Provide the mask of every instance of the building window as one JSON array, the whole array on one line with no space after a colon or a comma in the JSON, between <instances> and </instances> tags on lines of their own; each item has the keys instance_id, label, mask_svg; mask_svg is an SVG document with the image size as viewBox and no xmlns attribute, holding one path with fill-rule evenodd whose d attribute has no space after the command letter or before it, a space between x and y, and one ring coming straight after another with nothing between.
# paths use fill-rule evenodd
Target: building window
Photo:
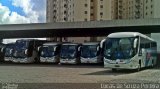
<instances>
[{"instance_id":1,"label":"building window","mask_svg":"<svg viewBox=\"0 0 160 89\"><path fill-rule=\"evenodd\" d=\"M64 14L68 13L66 12L68 11L64 11Z\"/></svg>"},{"instance_id":2,"label":"building window","mask_svg":"<svg viewBox=\"0 0 160 89\"><path fill-rule=\"evenodd\" d=\"M64 18L64 21L67 21L67 18Z\"/></svg>"},{"instance_id":3,"label":"building window","mask_svg":"<svg viewBox=\"0 0 160 89\"><path fill-rule=\"evenodd\" d=\"M87 21L87 18L85 18L84 21Z\"/></svg>"},{"instance_id":4,"label":"building window","mask_svg":"<svg viewBox=\"0 0 160 89\"><path fill-rule=\"evenodd\" d=\"M100 15L103 15L103 12L101 12Z\"/></svg>"},{"instance_id":5,"label":"building window","mask_svg":"<svg viewBox=\"0 0 160 89\"><path fill-rule=\"evenodd\" d=\"M85 7L89 6L87 5L89 4L85 4Z\"/></svg>"},{"instance_id":6,"label":"building window","mask_svg":"<svg viewBox=\"0 0 160 89\"><path fill-rule=\"evenodd\" d=\"M93 2L93 0L90 1Z\"/></svg>"},{"instance_id":7,"label":"building window","mask_svg":"<svg viewBox=\"0 0 160 89\"><path fill-rule=\"evenodd\" d=\"M56 13L58 11L55 10L52 12Z\"/></svg>"},{"instance_id":8,"label":"building window","mask_svg":"<svg viewBox=\"0 0 160 89\"><path fill-rule=\"evenodd\" d=\"M87 14L87 11L85 11L85 14Z\"/></svg>"},{"instance_id":9,"label":"building window","mask_svg":"<svg viewBox=\"0 0 160 89\"><path fill-rule=\"evenodd\" d=\"M92 7L91 5L91 9L94 9L93 5Z\"/></svg>"},{"instance_id":10,"label":"building window","mask_svg":"<svg viewBox=\"0 0 160 89\"><path fill-rule=\"evenodd\" d=\"M92 16L95 14L91 13L91 17Z\"/></svg>"},{"instance_id":11,"label":"building window","mask_svg":"<svg viewBox=\"0 0 160 89\"><path fill-rule=\"evenodd\" d=\"M67 8L67 6L68 5L64 4L64 7Z\"/></svg>"},{"instance_id":12,"label":"building window","mask_svg":"<svg viewBox=\"0 0 160 89\"><path fill-rule=\"evenodd\" d=\"M100 5L100 8L103 8L103 5Z\"/></svg>"},{"instance_id":13,"label":"building window","mask_svg":"<svg viewBox=\"0 0 160 89\"><path fill-rule=\"evenodd\" d=\"M152 10L151 12L151 16L153 14Z\"/></svg>"},{"instance_id":14,"label":"building window","mask_svg":"<svg viewBox=\"0 0 160 89\"><path fill-rule=\"evenodd\" d=\"M146 14L147 15L148 15L147 11Z\"/></svg>"}]
</instances>

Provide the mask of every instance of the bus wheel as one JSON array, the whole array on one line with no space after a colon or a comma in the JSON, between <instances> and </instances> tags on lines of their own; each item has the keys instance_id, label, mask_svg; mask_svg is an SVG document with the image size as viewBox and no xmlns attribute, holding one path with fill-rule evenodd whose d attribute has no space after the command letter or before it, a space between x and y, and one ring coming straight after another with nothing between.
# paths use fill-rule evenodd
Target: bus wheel
<instances>
[{"instance_id":1,"label":"bus wheel","mask_svg":"<svg viewBox=\"0 0 160 89\"><path fill-rule=\"evenodd\" d=\"M118 70L114 68L113 67L112 71L115 72Z\"/></svg>"}]
</instances>

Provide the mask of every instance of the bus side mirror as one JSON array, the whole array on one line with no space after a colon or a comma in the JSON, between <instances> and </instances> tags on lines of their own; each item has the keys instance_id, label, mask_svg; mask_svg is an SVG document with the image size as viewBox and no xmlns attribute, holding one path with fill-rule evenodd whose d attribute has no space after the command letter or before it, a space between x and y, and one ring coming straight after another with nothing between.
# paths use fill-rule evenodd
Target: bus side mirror
<instances>
[{"instance_id":1,"label":"bus side mirror","mask_svg":"<svg viewBox=\"0 0 160 89\"><path fill-rule=\"evenodd\" d=\"M81 49L81 45L79 48L78 46L78 51L82 50Z\"/></svg>"},{"instance_id":2,"label":"bus side mirror","mask_svg":"<svg viewBox=\"0 0 160 89\"><path fill-rule=\"evenodd\" d=\"M55 48L54 46L54 51L58 50L57 49L57 45Z\"/></svg>"},{"instance_id":3,"label":"bus side mirror","mask_svg":"<svg viewBox=\"0 0 160 89\"><path fill-rule=\"evenodd\" d=\"M10 49L9 53L12 54L13 49Z\"/></svg>"},{"instance_id":4,"label":"bus side mirror","mask_svg":"<svg viewBox=\"0 0 160 89\"><path fill-rule=\"evenodd\" d=\"M137 46L138 39L135 39L134 42L133 48L136 48Z\"/></svg>"},{"instance_id":5,"label":"bus side mirror","mask_svg":"<svg viewBox=\"0 0 160 89\"><path fill-rule=\"evenodd\" d=\"M27 56L28 49L25 49L25 53Z\"/></svg>"},{"instance_id":6,"label":"bus side mirror","mask_svg":"<svg viewBox=\"0 0 160 89\"><path fill-rule=\"evenodd\" d=\"M100 48L103 48L103 45L106 40L107 39L103 39L100 43Z\"/></svg>"},{"instance_id":7,"label":"bus side mirror","mask_svg":"<svg viewBox=\"0 0 160 89\"><path fill-rule=\"evenodd\" d=\"M3 53L4 49L5 48L1 48L1 52Z\"/></svg>"},{"instance_id":8,"label":"bus side mirror","mask_svg":"<svg viewBox=\"0 0 160 89\"><path fill-rule=\"evenodd\" d=\"M97 51L101 50L100 49L99 45L97 48Z\"/></svg>"},{"instance_id":9,"label":"bus side mirror","mask_svg":"<svg viewBox=\"0 0 160 89\"><path fill-rule=\"evenodd\" d=\"M39 46L37 50L40 51L41 46Z\"/></svg>"}]
</instances>

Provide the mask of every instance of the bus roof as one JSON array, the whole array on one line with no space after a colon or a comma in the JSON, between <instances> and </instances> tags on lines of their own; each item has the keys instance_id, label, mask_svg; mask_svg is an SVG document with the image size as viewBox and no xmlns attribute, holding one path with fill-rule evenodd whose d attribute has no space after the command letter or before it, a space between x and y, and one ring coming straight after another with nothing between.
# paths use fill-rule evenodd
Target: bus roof
<instances>
[{"instance_id":1,"label":"bus roof","mask_svg":"<svg viewBox=\"0 0 160 89\"><path fill-rule=\"evenodd\" d=\"M62 43L57 42L49 42L47 43L42 44L45 45L58 45Z\"/></svg>"},{"instance_id":2,"label":"bus roof","mask_svg":"<svg viewBox=\"0 0 160 89\"><path fill-rule=\"evenodd\" d=\"M61 45L82 45L79 43L64 43Z\"/></svg>"},{"instance_id":3,"label":"bus roof","mask_svg":"<svg viewBox=\"0 0 160 89\"><path fill-rule=\"evenodd\" d=\"M83 45L97 45L101 43L99 42L85 42L87 43L83 43Z\"/></svg>"},{"instance_id":4,"label":"bus roof","mask_svg":"<svg viewBox=\"0 0 160 89\"><path fill-rule=\"evenodd\" d=\"M120 38L127 37L134 37L139 36L143 38L145 38L149 40L154 41L153 39L149 37L138 32L115 32L117 33L112 33L107 36L107 37L112 38L118 38L122 37Z\"/></svg>"}]
</instances>

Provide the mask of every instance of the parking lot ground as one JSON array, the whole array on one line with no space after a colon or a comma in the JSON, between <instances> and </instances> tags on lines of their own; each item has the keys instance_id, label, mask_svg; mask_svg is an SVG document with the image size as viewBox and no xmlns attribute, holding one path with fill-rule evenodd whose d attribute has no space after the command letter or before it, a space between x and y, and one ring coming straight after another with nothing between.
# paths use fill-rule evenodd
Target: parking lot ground
<instances>
[{"instance_id":1,"label":"parking lot ground","mask_svg":"<svg viewBox=\"0 0 160 89\"><path fill-rule=\"evenodd\" d=\"M49 83L47 84L54 83L61 83L66 84L78 83L82 84L89 83L113 83L160 83L160 69L159 67L153 68L149 68L143 69L139 72L137 72L130 70L120 70L116 72L112 72L112 70L110 69L106 69L101 65L95 65L97 64L92 65L88 64L72 65L68 65L48 64L18 64L4 63L0 63L0 82L3 83L29 83L36 84L34 83L44 84Z\"/></svg>"}]
</instances>

